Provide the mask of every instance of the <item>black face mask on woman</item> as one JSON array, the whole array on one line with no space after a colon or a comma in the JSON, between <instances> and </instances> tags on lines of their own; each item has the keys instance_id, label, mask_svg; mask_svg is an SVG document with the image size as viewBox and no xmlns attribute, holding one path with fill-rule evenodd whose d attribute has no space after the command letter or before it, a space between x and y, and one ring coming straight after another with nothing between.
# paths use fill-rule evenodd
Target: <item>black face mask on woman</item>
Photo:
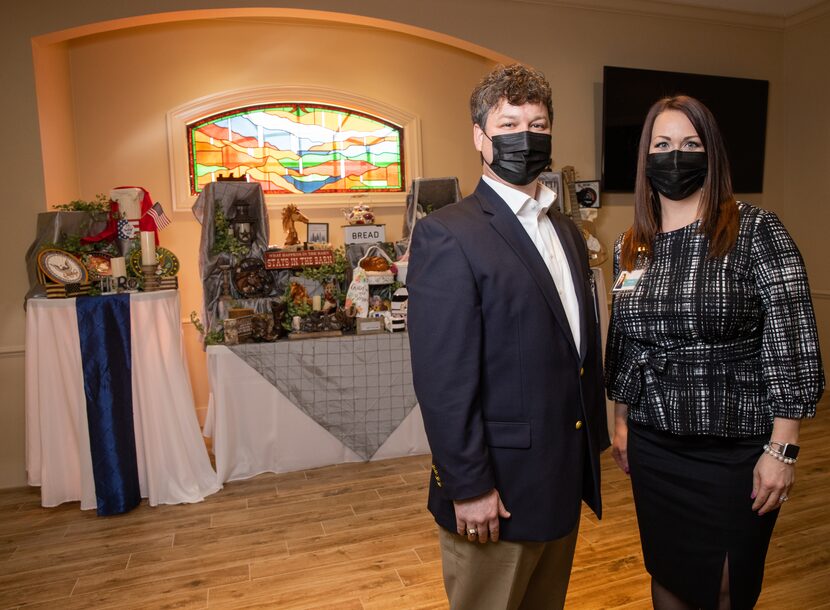
<instances>
[{"instance_id":1,"label":"black face mask on woman","mask_svg":"<svg viewBox=\"0 0 830 610\"><path fill-rule=\"evenodd\" d=\"M650 180L653 188L669 199L677 201L684 199L692 194L702 187L707 174L708 164L708 155L704 152L693 152L674 150L669 152L651 153L647 155L645 174Z\"/></svg>"},{"instance_id":2,"label":"black face mask on woman","mask_svg":"<svg viewBox=\"0 0 830 610\"><path fill-rule=\"evenodd\" d=\"M549 166L551 158L551 134L524 131L520 132L495 135L491 139L485 132L484 136L491 140L493 157L490 167L496 175L512 185L523 186L530 184Z\"/></svg>"}]
</instances>

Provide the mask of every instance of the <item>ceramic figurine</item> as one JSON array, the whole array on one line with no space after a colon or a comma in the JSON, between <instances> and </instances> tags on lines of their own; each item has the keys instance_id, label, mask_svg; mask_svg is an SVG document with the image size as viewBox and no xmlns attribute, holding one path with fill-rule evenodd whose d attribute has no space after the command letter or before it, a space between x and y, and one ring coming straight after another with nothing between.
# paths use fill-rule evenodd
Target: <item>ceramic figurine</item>
<instances>
[{"instance_id":1,"label":"ceramic figurine","mask_svg":"<svg viewBox=\"0 0 830 610\"><path fill-rule=\"evenodd\" d=\"M292 246L301 244L295 226L295 222L309 223L309 220L299 210L295 204L290 204L282 211L282 218L283 228L285 232L285 246Z\"/></svg>"},{"instance_id":2,"label":"ceramic figurine","mask_svg":"<svg viewBox=\"0 0 830 610\"><path fill-rule=\"evenodd\" d=\"M375 218L370 206L366 204L359 204L350 209L344 209L343 212L346 219L350 225L363 225L374 224Z\"/></svg>"}]
</instances>

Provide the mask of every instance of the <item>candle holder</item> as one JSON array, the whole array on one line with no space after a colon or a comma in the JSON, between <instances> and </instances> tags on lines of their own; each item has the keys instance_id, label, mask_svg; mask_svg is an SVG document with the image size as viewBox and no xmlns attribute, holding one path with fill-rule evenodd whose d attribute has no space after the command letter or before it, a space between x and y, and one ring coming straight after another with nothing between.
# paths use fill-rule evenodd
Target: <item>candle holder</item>
<instances>
[{"instance_id":1,"label":"candle holder","mask_svg":"<svg viewBox=\"0 0 830 610\"><path fill-rule=\"evenodd\" d=\"M231 299L230 288L230 274L231 264L220 264L219 268L221 272L221 289L220 298L225 299Z\"/></svg>"},{"instance_id":2,"label":"candle holder","mask_svg":"<svg viewBox=\"0 0 830 610\"><path fill-rule=\"evenodd\" d=\"M160 288L160 279L156 272L159 264L147 265L141 264L144 280L144 291L158 291Z\"/></svg>"}]
</instances>

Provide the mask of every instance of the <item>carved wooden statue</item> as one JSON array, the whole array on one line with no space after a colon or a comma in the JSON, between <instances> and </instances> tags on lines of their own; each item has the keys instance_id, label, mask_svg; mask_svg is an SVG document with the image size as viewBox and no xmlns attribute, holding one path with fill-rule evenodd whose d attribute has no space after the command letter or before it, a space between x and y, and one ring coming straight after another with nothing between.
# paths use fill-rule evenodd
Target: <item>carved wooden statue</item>
<instances>
[{"instance_id":1,"label":"carved wooden statue","mask_svg":"<svg viewBox=\"0 0 830 610\"><path fill-rule=\"evenodd\" d=\"M282 211L282 218L283 228L285 232L285 246L291 246L299 244L300 242L294 223L297 222L307 223L310 221L299 210L295 204L290 204Z\"/></svg>"}]
</instances>

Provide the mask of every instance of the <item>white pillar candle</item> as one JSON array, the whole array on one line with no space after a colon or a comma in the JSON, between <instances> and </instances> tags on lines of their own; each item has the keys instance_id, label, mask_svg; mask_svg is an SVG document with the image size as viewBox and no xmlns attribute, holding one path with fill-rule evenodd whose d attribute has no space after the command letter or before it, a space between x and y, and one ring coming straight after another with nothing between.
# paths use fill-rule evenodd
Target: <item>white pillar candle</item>
<instances>
[{"instance_id":1,"label":"white pillar candle","mask_svg":"<svg viewBox=\"0 0 830 610\"><path fill-rule=\"evenodd\" d=\"M155 247L155 236L153 232L142 231L140 235L141 243L141 265L153 265L157 264L157 259Z\"/></svg>"},{"instance_id":2,"label":"white pillar candle","mask_svg":"<svg viewBox=\"0 0 830 610\"><path fill-rule=\"evenodd\" d=\"M126 277L126 266L124 257L113 257L110 261L111 275L116 278L119 277Z\"/></svg>"},{"instance_id":3,"label":"white pillar candle","mask_svg":"<svg viewBox=\"0 0 830 610\"><path fill-rule=\"evenodd\" d=\"M320 311L322 307L321 299L321 295L314 295L312 298L312 307L313 311Z\"/></svg>"}]
</instances>

